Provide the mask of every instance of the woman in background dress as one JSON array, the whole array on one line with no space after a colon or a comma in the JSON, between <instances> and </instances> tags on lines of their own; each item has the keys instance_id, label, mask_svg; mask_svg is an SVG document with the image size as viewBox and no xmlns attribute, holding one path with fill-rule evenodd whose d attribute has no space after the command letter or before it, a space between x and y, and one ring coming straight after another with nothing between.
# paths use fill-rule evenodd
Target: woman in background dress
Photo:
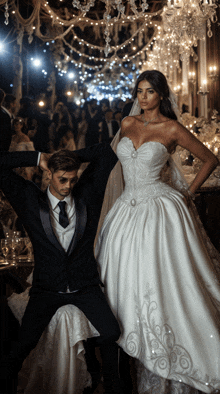
<instances>
[{"instance_id":1,"label":"woman in background dress","mask_svg":"<svg viewBox=\"0 0 220 394\"><path fill-rule=\"evenodd\" d=\"M25 122L23 118L18 117L13 120L12 128L13 130L13 134L9 151L33 151L35 150L33 142L30 139L24 132L25 130ZM16 171L26 179L31 180L35 172L35 171L34 167L24 167L26 168L16 169Z\"/></svg>"}]
</instances>

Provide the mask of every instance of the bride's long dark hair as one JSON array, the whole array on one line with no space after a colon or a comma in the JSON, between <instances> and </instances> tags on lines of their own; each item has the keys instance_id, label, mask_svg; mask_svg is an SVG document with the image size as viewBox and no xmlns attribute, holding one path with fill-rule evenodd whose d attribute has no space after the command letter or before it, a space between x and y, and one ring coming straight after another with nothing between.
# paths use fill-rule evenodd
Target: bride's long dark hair
<instances>
[{"instance_id":1,"label":"bride's long dark hair","mask_svg":"<svg viewBox=\"0 0 220 394\"><path fill-rule=\"evenodd\" d=\"M148 70L140 74L136 82L133 92L133 98L135 99L137 96L137 92L138 86L141 81L146 80L150 83L153 89L163 98L160 103L160 112L165 116L171 119L177 120L177 117L172 108L171 103L169 97L169 89L168 84L166 78L160 71L156 70Z\"/></svg>"}]
</instances>

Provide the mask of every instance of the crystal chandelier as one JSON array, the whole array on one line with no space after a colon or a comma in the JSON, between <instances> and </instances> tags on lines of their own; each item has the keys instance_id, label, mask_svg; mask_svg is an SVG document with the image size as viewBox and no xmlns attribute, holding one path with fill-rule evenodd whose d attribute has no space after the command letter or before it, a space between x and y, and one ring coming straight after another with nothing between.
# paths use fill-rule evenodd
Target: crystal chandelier
<instances>
[{"instance_id":1,"label":"crystal chandelier","mask_svg":"<svg viewBox=\"0 0 220 394\"><path fill-rule=\"evenodd\" d=\"M192 48L197 45L197 41L205 38L205 32L204 25L207 21L207 33L208 37L212 37L211 22L216 22L217 20L216 10L217 6L214 2L214 0L168 0L167 5L163 10L161 15L162 17L165 33L169 34L171 40L174 45L178 46L180 55L187 61L193 53Z\"/></svg>"},{"instance_id":2,"label":"crystal chandelier","mask_svg":"<svg viewBox=\"0 0 220 394\"><path fill-rule=\"evenodd\" d=\"M111 42L110 34L112 22L117 22L121 17L122 19L127 18L125 11L125 6L122 4L126 3L122 0L100 0L105 3L105 12L103 16L103 19L105 23L105 28L104 32L105 40L105 47L104 51L106 58L111 50L110 42ZM145 12L149 6L146 0L142 0L138 9L135 3L135 0L128 0L126 4L129 4L130 8L133 13L129 18L131 21L140 18L144 18ZM90 8L94 6L96 0L89 0L87 4L80 4L83 3L77 0L73 0L72 5L77 8L81 11L83 18L90 9ZM111 15L113 12L114 16L116 10L117 16L112 17Z\"/></svg>"}]
</instances>

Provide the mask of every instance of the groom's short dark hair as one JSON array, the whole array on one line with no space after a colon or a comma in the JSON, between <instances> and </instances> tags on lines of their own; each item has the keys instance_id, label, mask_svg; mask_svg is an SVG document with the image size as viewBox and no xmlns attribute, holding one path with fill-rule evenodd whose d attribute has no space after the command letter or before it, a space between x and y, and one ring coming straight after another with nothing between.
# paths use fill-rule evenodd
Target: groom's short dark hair
<instances>
[{"instance_id":1,"label":"groom's short dark hair","mask_svg":"<svg viewBox=\"0 0 220 394\"><path fill-rule=\"evenodd\" d=\"M81 162L77 155L76 155L74 151L66 150L68 149L64 149L56 152L49 158L48 163L48 167L51 172L54 173L60 170L67 172L78 170L81 164Z\"/></svg>"}]
</instances>

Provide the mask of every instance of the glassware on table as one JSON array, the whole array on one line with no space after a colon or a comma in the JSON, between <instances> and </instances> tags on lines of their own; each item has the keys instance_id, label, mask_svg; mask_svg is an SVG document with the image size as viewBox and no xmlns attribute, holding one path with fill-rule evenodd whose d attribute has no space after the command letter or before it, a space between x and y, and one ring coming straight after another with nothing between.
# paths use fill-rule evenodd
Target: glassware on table
<instances>
[{"instance_id":1,"label":"glassware on table","mask_svg":"<svg viewBox=\"0 0 220 394\"><path fill-rule=\"evenodd\" d=\"M19 241L17 245L17 257L19 262L26 261L27 259L27 255L28 251L25 243L25 239L26 238L22 237L18 239L20 240Z\"/></svg>"},{"instance_id":2,"label":"glassware on table","mask_svg":"<svg viewBox=\"0 0 220 394\"><path fill-rule=\"evenodd\" d=\"M4 257L4 261L2 262L0 263L4 265L9 265L10 263L7 258L8 255L11 248L11 242L9 238L4 238L6 239L1 239L1 247L2 253Z\"/></svg>"},{"instance_id":3,"label":"glassware on table","mask_svg":"<svg viewBox=\"0 0 220 394\"><path fill-rule=\"evenodd\" d=\"M21 231L13 231L12 233L12 237L15 238L21 238Z\"/></svg>"},{"instance_id":4,"label":"glassware on table","mask_svg":"<svg viewBox=\"0 0 220 394\"><path fill-rule=\"evenodd\" d=\"M11 264L14 265L16 265L19 260L19 255L21 251L22 247L22 238L14 237L10 239L11 241L12 260Z\"/></svg>"},{"instance_id":5,"label":"glassware on table","mask_svg":"<svg viewBox=\"0 0 220 394\"><path fill-rule=\"evenodd\" d=\"M25 245L24 240L24 238L20 237L21 238L16 238L17 242L15 243L17 244L16 248L17 260L20 261L25 260L23 259L27 257L23 255Z\"/></svg>"},{"instance_id":6,"label":"glassware on table","mask_svg":"<svg viewBox=\"0 0 220 394\"><path fill-rule=\"evenodd\" d=\"M33 249L32 244L29 238L27 237L24 238L25 245L27 249L27 260L28 262L32 262L34 260Z\"/></svg>"},{"instance_id":7,"label":"glassware on table","mask_svg":"<svg viewBox=\"0 0 220 394\"><path fill-rule=\"evenodd\" d=\"M17 261L16 260L16 246L17 248L16 238L11 238L10 240L11 244L11 248L12 254L11 259L12 257L11 264L12 265L16 265Z\"/></svg>"}]
</instances>

